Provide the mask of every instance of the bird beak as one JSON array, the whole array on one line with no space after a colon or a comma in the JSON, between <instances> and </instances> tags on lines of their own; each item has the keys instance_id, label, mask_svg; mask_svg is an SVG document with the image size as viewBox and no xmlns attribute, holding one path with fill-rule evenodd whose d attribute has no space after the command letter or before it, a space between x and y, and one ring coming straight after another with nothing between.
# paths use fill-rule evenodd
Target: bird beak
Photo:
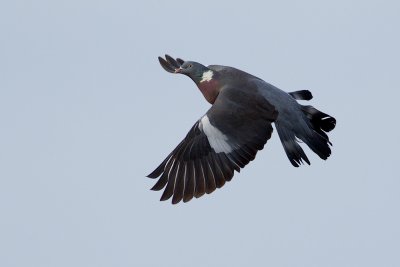
<instances>
[{"instance_id":1,"label":"bird beak","mask_svg":"<svg viewBox=\"0 0 400 267\"><path fill-rule=\"evenodd\" d=\"M158 59L163 69L170 73L182 73L183 71L182 67L181 66L184 62L185 61L179 58L175 59L168 55L165 55L165 59L161 57L158 57Z\"/></svg>"}]
</instances>

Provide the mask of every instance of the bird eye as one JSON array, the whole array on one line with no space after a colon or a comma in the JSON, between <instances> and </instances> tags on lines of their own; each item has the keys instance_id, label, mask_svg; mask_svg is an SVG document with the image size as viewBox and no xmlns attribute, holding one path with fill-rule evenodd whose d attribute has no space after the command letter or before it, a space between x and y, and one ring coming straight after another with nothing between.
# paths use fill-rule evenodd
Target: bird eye
<instances>
[{"instance_id":1,"label":"bird eye","mask_svg":"<svg viewBox=\"0 0 400 267\"><path fill-rule=\"evenodd\" d=\"M189 64L187 68L191 68L192 66L192 64Z\"/></svg>"}]
</instances>

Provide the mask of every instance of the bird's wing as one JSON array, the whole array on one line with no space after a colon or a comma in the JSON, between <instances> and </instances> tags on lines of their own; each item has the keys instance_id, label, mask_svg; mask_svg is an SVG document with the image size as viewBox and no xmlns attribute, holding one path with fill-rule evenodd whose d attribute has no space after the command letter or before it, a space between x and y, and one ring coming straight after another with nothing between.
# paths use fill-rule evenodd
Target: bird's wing
<instances>
[{"instance_id":1,"label":"bird's wing","mask_svg":"<svg viewBox=\"0 0 400 267\"><path fill-rule=\"evenodd\" d=\"M181 142L168 156L148 177L155 178L161 176L151 190L160 190L166 187L160 200L166 200L173 196L172 203L176 204L182 200L186 202L194 197L198 198L206 193L210 193L224 185L226 181L230 181L234 174L234 170L238 171L255 158L257 152L262 149L267 141L271 136L273 129L271 124L276 118L278 114L274 107L266 100L258 95L255 90L244 90L233 88L223 88L219 94L214 104L203 117L196 122L187 135Z\"/></svg>"}]
</instances>

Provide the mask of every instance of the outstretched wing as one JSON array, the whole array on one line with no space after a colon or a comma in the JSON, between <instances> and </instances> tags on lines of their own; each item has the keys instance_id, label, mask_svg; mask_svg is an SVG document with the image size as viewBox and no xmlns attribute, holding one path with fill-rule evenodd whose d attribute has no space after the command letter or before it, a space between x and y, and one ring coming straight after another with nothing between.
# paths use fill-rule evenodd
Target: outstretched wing
<instances>
[{"instance_id":1,"label":"outstretched wing","mask_svg":"<svg viewBox=\"0 0 400 267\"><path fill-rule=\"evenodd\" d=\"M160 200L166 200L173 196L172 203L176 204L182 200L186 202L194 197L198 198L206 193L208 194L219 188L232 179L235 169L237 172L255 158L257 152L262 149L267 141L271 136L273 130L271 123L276 119L278 114L274 107L254 90L244 90L233 88L223 88L219 94L215 102L205 115L196 122L184 139L148 177L153 178L161 177L151 190L160 190L166 187Z\"/></svg>"}]
</instances>

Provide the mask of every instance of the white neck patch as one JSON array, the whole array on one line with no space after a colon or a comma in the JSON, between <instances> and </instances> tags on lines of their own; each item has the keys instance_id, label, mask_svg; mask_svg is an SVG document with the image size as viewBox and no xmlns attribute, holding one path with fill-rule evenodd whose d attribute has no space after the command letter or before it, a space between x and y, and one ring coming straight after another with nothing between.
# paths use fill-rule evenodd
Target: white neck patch
<instances>
[{"instance_id":1,"label":"white neck patch","mask_svg":"<svg viewBox=\"0 0 400 267\"><path fill-rule=\"evenodd\" d=\"M205 71L202 76L202 78L200 82L200 83L205 82L207 82L211 80L213 76L213 74L214 74L212 70L207 70L209 71Z\"/></svg>"},{"instance_id":2,"label":"white neck patch","mask_svg":"<svg viewBox=\"0 0 400 267\"><path fill-rule=\"evenodd\" d=\"M206 115L201 118L201 123L203 131L207 137L208 140L210 145L214 150L216 153L225 152L223 153L228 153L232 152L233 148L231 146L228 141L228 137L225 135L218 129L211 124L209 120L207 115Z\"/></svg>"}]
</instances>

